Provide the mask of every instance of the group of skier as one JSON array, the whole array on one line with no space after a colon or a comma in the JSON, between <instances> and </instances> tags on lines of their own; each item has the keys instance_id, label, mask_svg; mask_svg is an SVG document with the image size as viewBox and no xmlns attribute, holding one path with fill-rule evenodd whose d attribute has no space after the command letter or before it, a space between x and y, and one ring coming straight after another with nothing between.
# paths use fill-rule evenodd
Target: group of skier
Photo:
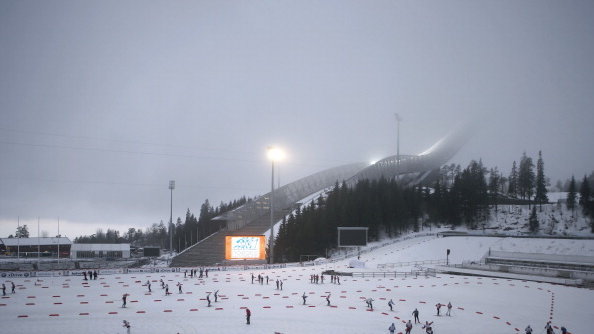
<instances>
[{"instance_id":1,"label":"group of skier","mask_svg":"<svg viewBox=\"0 0 594 334\"><path fill-rule=\"evenodd\" d=\"M269 282L269 276L263 276L265 275L258 274L257 279L258 279L258 283L262 285L264 284L264 279L266 279L266 284L270 283ZM254 283L254 279L256 278L252 272L251 277L251 281L252 285Z\"/></svg>"},{"instance_id":2,"label":"group of skier","mask_svg":"<svg viewBox=\"0 0 594 334\"><path fill-rule=\"evenodd\" d=\"M446 306L445 304L438 303L434 306L436 306L437 312L437 316L440 316L440 310L442 306ZM448 302L447 307L447 311L446 314L447 316L451 316L451 312L452 306L451 302Z\"/></svg>"},{"instance_id":3,"label":"group of skier","mask_svg":"<svg viewBox=\"0 0 594 334\"><path fill-rule=\"evenodd\" d=\"M15 289L16 287L14 283L15 282L10 281L11 285L11 293L13 294L15 293ZM2 283L2 290L3 296L6 296L6 287L5 283Z\"/></svg>"},{"instance_id":4,"label":"group of skier","mask_svg":"<svg viewBox=\"0 0 594 334\"><path fill-rule=\"evenodd\" d=\"M544 329L545 332L546 330L546 334L555 334L555 332L552 325L550 321L548 321L545 326ZM572 334L563 326L562 327L561 325L559 334ZM528 334L532 334L533 332L533 330L529 324L525 329L525 333Z\"/></svg>"},{"instance_id":5,"label":"group of skier","mask_svg":"<svg viewBox=\"0 0 594 334\"><path fill-rule=\"evenodd\" d=\"M90 270L88 271L83 271L82 273L84 278L82 279L86 281L89 280L97 280L98 274L97 270L92 271Z\"/></svg>"},{"instance_id":6,"label":"group of skier","mask_svg":"<svg viewBox=\"0 0 594 334\"><path fill-rule=\"evenodd\" d=\"M197 269L190 269L189 276L190 274L190 278L195 277L200 278L204 278L204 277L208 278L208 274L209 270L208 268L203 268L201 267ZM184 278L187 278L188 272L188 270L185 270L184 273Z\"/></svg>"},{"instance_id":7,"label":"group of skier","mask_svg":"<svg viewBox=\"0 0 594 334\"><path fill-rule=\"evenodd\" d=\"M310 283L316 284L320 283L320 279L322 284L324 283L324 275L313 274L311 275L310 276Z\"/></svg>"}]
</instances>

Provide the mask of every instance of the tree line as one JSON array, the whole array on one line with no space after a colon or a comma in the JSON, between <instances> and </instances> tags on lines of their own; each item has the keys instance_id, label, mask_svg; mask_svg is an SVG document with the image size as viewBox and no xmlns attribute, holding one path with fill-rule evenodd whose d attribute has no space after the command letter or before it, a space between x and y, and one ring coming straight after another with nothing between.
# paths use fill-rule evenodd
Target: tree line
<instances>
[{"instance_id":1,"label":"tree line","mask_svg":"<svg viewBox=\"0 0 594 334\"><path fill-rule=\"evenodd\" d=\"M436 181L429 186L416 186L404 187L394 179L363 180L350 188L343 184L336 184L330 192L307 205L296 210L282 221L274 246L274 262L287 262L300 261L300 255L324 255L328 249L337 248L337 227L368 227L368 241L376 241L383 235L390 237L409 231L416 231L432 225L447 224L453 226L464 225L471 229L480 228L489 218L491 205L497 210L498 203L527 204L533 209L529 224L530 231L538 231L538 223L535 204L541 205L549 202L547 187L550 183L544 172L544 162L540 150L536 166L531 158L524 152L518 164L514 160L509 176L505 177L496 168L486 169L481 161L471 161L466 168L453 164L443 166ZM586 187L581 196L585 212L594 215L594 210L591 192L587 186L589 182L582 182L582 187ZM591 227L594 233L594 222Z\"/></svg>"},{"instance_id":2,"label":"tree line","mask_svg":"<svg viewBox=\"0 0 594 334\"><path fill-rule=\"evenodd\" d=\"M244 196L239 199L226 203L222 202L216 208L210 205L208 198L201 206L198 218L188 209L184 220L180 217L174 222L173 237L173 249L178 252L205 238L218 230L218 226L213 225L211 222L212 218L234 209L248 202L250 200ZM158 224L154 223L143 231L142 229L130 228L126 232L122 234L117 230L108 228L106 232L99 228L94 235L80 236L74 239L74 243L129 243L133 246L137 247L152 246L158 246L164 249L169 249L170 239L169 230L166 223L161 220Z\"/></svg>"}]
</instances>

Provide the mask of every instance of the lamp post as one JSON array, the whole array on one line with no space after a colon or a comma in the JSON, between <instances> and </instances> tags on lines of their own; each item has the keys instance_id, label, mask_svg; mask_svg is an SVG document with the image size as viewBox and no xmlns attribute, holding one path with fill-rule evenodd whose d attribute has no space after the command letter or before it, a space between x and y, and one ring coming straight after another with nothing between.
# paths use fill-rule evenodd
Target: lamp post
<instances>
[{"instance_id":1,"label":"lamp post","mask_svg":"<svg viewBox=\"0 0 594 334\"><path fill-rule=\"evenodd\" d=\"M173 250L173 234L174 228L173 230L172 215L172 195L173 191L175 188L175 182L174 180L170 180L169 183L169 188L171 192L170 207L170 219L169 223L170 233L170 252L174 251Z\"/></svg>"},{"instance_id":2,"label":"lamp post","mask_svg":"<svg viewBox=\"0 0 594 334\"><path fill-rule=\"evenodd\" d=\"M280 149L270 146L267 150L268 157L271 161L271 182L270 207L270 227L269 250L269 262L271 265L274 261L273 255L274 253L273 249L274 249L274 196L274 163L282 158L284 154Z\"/></svg>"}]
</instances>

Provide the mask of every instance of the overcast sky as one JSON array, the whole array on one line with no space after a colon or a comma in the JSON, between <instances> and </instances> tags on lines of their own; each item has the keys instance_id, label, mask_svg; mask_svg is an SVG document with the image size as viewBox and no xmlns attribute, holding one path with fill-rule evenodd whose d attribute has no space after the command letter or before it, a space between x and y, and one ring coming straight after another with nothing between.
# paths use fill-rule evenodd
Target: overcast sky
<instances>
[{"instance_id":1,"label":"overcast sky","mask_svg":"<svg viewBox=\"0 0 594 334\"><path fill-rule=\"evenodd\" d=\"M18 216L37 235L37 216L41 222L41 230L55 236L59 217L62 234L73 237L102 228L146 227L169 219L169 179L177 180L173 195L174 217L183 216L188 208L197 215L205 198L213 204L270 191L270 164L266 157L267 145L283 146L288 158L279 165L282 185L323 169L347 163L374 160L396 153L396 128L394 113L401 114L401 153L421 153L464 119L480 119L483 126L452 161L466 166L470 160L482 158L487 167L497 166L507 175L512 164L525 151L536 160L539 149L543 151L546 175L554 182L574 175L580 178L594 170L594 1L128 1L0 1L0 237L15 233Z\"/></svg>"}]
</instances>

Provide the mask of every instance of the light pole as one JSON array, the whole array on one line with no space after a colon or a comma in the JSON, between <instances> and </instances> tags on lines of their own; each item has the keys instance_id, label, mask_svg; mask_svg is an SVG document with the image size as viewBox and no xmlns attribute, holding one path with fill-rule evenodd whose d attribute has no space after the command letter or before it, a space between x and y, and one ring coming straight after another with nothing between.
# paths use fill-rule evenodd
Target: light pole
<instances>
[{"instance_id":1,"label":"light pole","mask_svg":"<svg viewBox=\"0 0 594 334\"><path fill-rule=\"evenodd\" d=\"M399 180L400 168L400 157L399 140L399 136L400 130L399 130L401 119L398 113L394 113L395 116L397 124L397 163L396 174L397 180Z\"/></svg>"},{"instance_id":2,"label":"light pole","mask_svg":"<svg viewBox=\"0 0 594 334\"><path fill-rule=\"evenodd\" d=\"M274 199L274 163L282 158L284 154L280 149L271 146L266 150L268 150L267 154L269 159L271 160L271 182L270 207L270 226L269 249L269 262L271 265L274 261L273 255L274 253L273 249L274 247Z\"/></svg>"},{"instance_id":3,"label":"light pole","mask_svg":"<svg viewBox=\"0 0 594 334\"><path fill-rule=\"evenodd\" d=\"M170 219L169 223L170 233L170 252L174 251L173 250L173 234L174 228L173 230L172 215L172 195L173 191L175 188L175 182L174 180L170 180L169 183L169 188L171 192L170 207Z\"/></svg>"}]
</instances>

